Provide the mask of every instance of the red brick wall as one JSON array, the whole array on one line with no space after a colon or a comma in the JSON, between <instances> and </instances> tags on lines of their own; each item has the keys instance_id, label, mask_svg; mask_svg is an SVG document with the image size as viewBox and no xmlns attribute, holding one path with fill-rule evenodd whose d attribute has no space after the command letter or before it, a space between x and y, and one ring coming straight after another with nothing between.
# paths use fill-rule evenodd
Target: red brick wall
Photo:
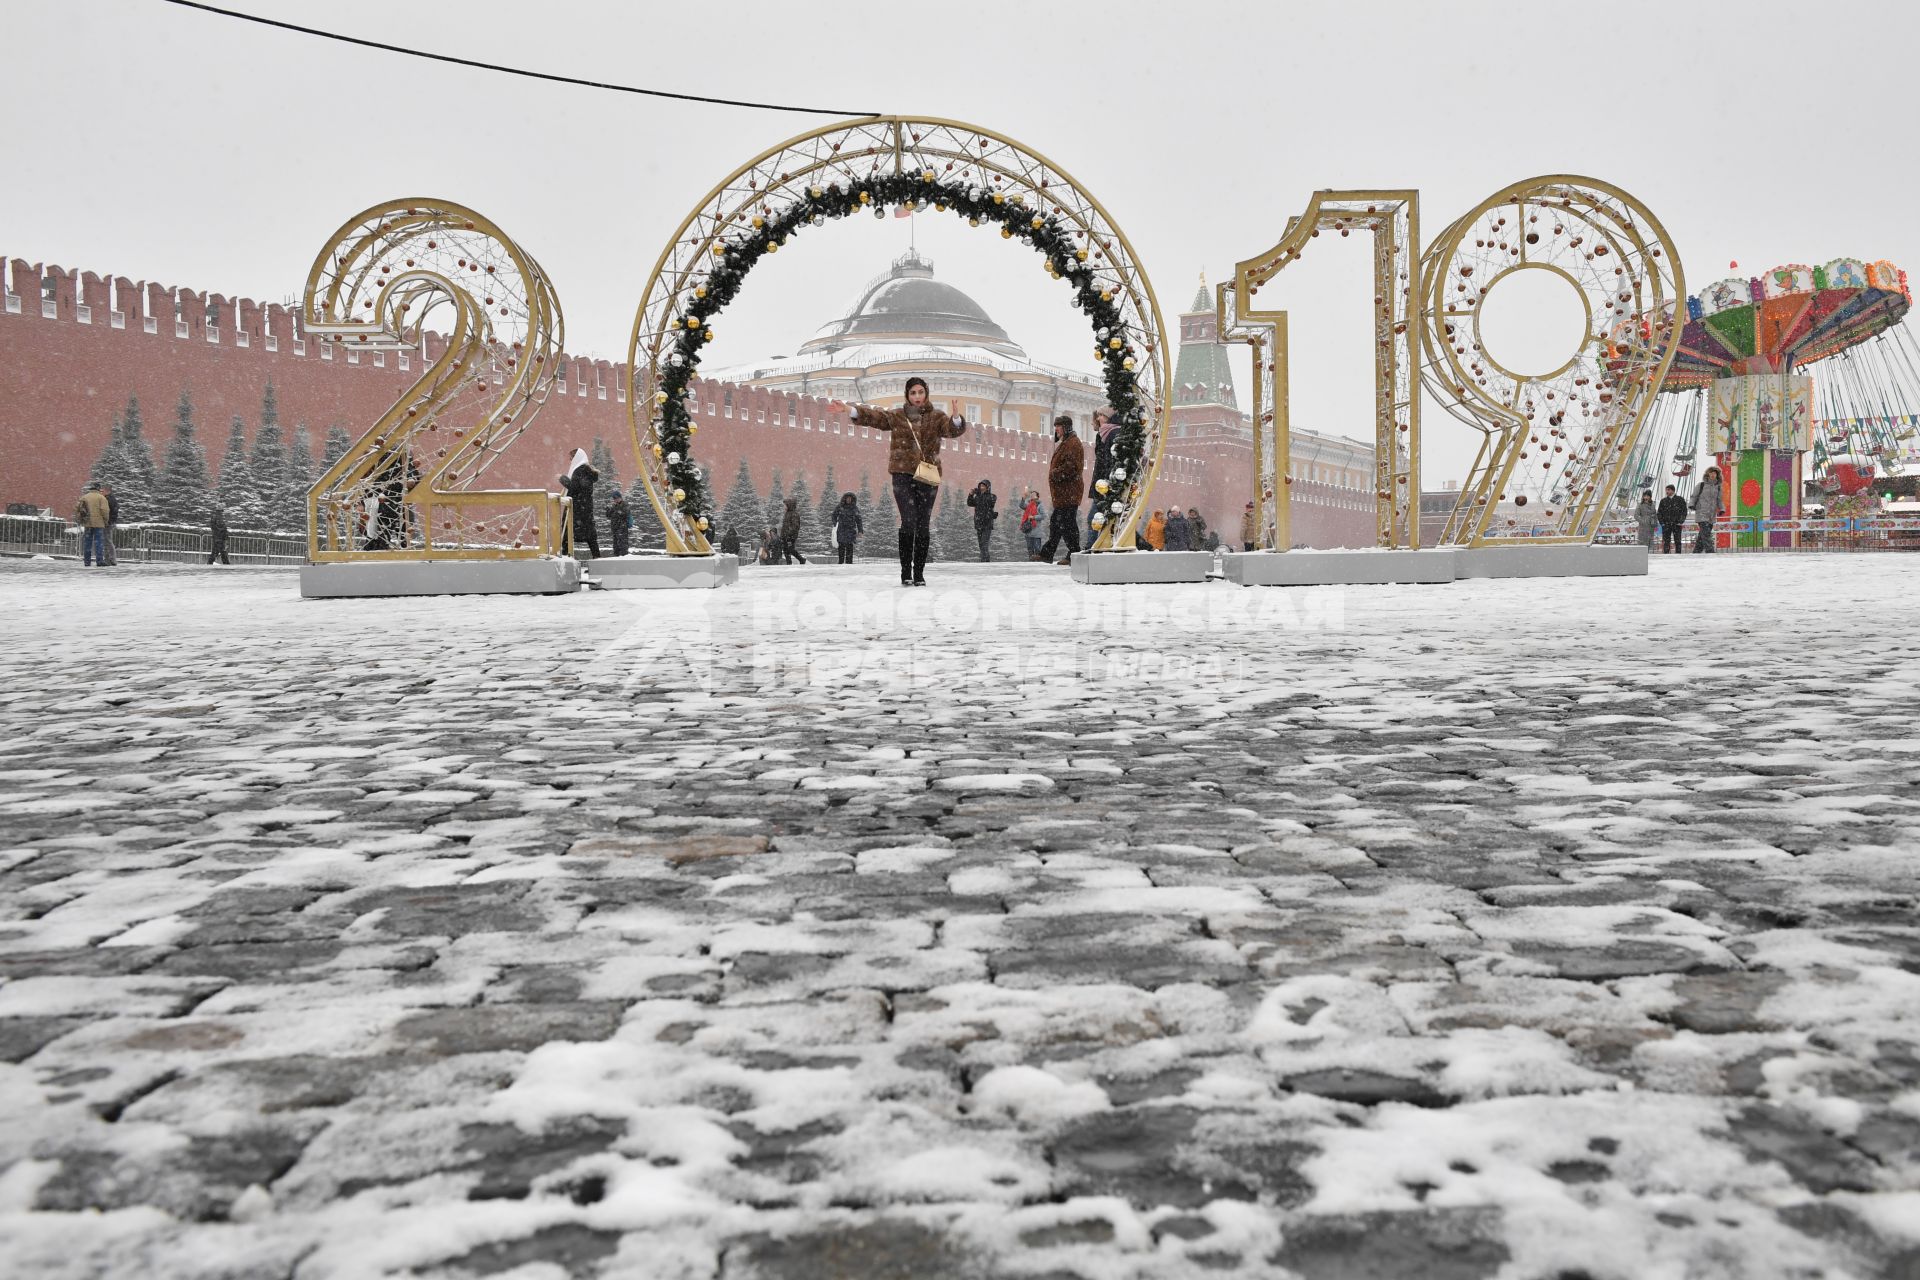
<instances>
[{"instance_id":1,"label":"red brick wall","mask_svg":"<svg viewBox=\"0 0 1920 1280\"><path fill-rule=\"evenodd\" d=\"M233 414L242 415L251 441L268 379L275 385L284 431L306 422L317 458L329 426L338 422L356 436L383 412L421 370L421 360L402 372L393 353L378 367L367 352L356 365L339 349L328 360L316 340L296 354L296 317L284 307L2 259L7 291L19 299L19 309L0 311L0 502L32 502L61 512L71 507L130 393L139 396L148 440L158 462L171 435L174 405L184 385L192 393L201 444L216 475ZM878 497L885 486L885 443L826 416L820 401L757 388L733 387L733 414L726 414L726 385L701 383L696 454L707 470L716 505L724 499L744 455L763 494L777 467L788 482L804 471L816 497L830 465L840 489L857 489L864 472ZM554 390L524 436L488 474L489 485L550 487L566 454L605 437L628 485L636 474L624 400L625 366L568 356L565 391ZM1164 462L1152 505L1195 507L1231 542L1251 483L1250 448L1224 436L1175 440ZM1046 440L1004 428L979 427L945 454L953 480L968 485L985 476L1003 493L1030 486L1045 492ZM1360 512L1358 536L1338 531L1347 513L1319 512L1297 486L1295 524L1301 538L1359 545L1371 539L1371 518ZM41 316L41 279L53 280L53 318ZM218 304L217 342L208 340L208 303ZM245 330L250 345L239 347L235 329Z\"/></svg>"}]
</instances>

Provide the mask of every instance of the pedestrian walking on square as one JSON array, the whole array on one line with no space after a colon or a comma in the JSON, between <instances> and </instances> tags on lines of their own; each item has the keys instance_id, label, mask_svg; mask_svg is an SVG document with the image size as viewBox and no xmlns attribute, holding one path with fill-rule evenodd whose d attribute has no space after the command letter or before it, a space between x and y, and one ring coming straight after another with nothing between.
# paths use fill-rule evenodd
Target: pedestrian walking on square
<instances>
[{"instance_id":1,"label":"pedestrian walking on square","mask_svg":"<svg viewBox=\"0 0 1920 1280\"><path fill-rule=\"evenodd\" d=\"M1030 558L1037 558L1044 536L1041 530L1043 510L1037 490L1028 489L1021 508L1020 527L1024 536Z\"/></svg>"},{"instance_id":2,"label":"pedestrian walking on square","mask_svg":"<svg viewBox=\"0 0 1920 1280\"><path fill-rule=\"evenodd\" d=\"M960 436L966 429L965 418L950 416L931 405L926 379L914 375L905 381L905 405L897 411L865 405L851 406L852 421L890 434L888 465L900 521L899 545L902 585L925 586L924 569L930 548L930 522L941 477L938 459L942 440ZM847 408L842 401L831 400L829 410Z\"/></svg>"},{"instance_id":3,"label":"pedestrian walking on square","mask_svg":"<svg viewBox=\"0 0 1920 1280\"><path fill-rule=\"evenodd\" d=\"M1169 510L1164 526L1162 549L1168 551L1186 551L1192 549L1189 543L1189 523L1187 518L1177 507Z\"/></svg>"},{"instance_id":4,"label":"pedestrian walking on square","mask_svg":"<svg viewBox=\"0 0 1920 1280\"><path fill-rule=\"evenodd\" d=\"M1641 545L1651 550L1658 521L1657 509L1650 490L1643 492L1642 497L1634 512L1638 539Z\"/></svg>"},{"instance_id":5,"label":"pedestrian walking on square","mask_svg":"<svg viewBox=\"0 0 1920 1280\"><path fill-rule=\"evenodd\" d=\"M1687 504L1684 498L1677 495L1675 485L1666 485L1664 496L1656 508L1656 514L1661 531L1662 553L1681 553L1684 527L1687 514Z\"/></svg>"},{"instance_id":6,"label":"pedestrian walking on square","mask_svg":"<svg viewBox=\"0 0 1920 1280\"><path fill-rule=\"evenodd\" d=\"M207 562L210 566L217 561L222 564L230 565L227 547L229 532L223 508L215 507L210 516L210 551Z\"/></svg>"},{"instance_id":7,"label":"pedestrian walking on square","mask_svg":"<svg viewBox=\"0 0 1920 1280\"><path fill-rule=\"evenodd\" d=\"M1055 445L1049 464L1049 496L1054 508L1049 525L1049 536L1035 557L1039 561L1052 563L1055 551L1062 541L1066 543L1070 560L1080 549L1077 511L1083 494L1085 449L1075 433L1072 416L1063 414L1055 418L1053 426Z\"/></svg>"},{"instance_id":8,"label":"pedestrian walking on square","mask_svg":"<svg viewBox=\"0 0 1920 1280\"><path fill-rule=\"evenodd\" d=\"M730 525L722 538L720 548L722 554L731 555L737 558L740 554L741 546L737 531Z\"/></svg>"},{"instance_id":9,"label":"pedestrian walking on square","mask_svg":"<svg viewBox=\"0 0 1920 1280\"><path fill-rule=\"evenodd\" d=\"M1695 547L1695 553L1713 553L1715 549L1714 525L1724 510L1720 469L1715 467L1709 469L1696 494L1693 505L1698 531Z\"/></svg>"},{"instance_id":10,"label":"pedestrian walking on square","mask_svg":"<svg viewBox=\"0 0 1920 1280\"><path fill-rule=\"evenodd\" d=\"M1155 551L1165 550L1167 525L1165 514L1162 510L1154 510L1145 528L1143 536L1149 548Z\"/></svg>"},{"instance_id":11,"label":"pedestrian walking on square","mask_svg":"<svg viewBox=\"0 0 1920 1280\"><path fill-rule=\"evenodd\" d=\"M632 520L630 508L623 494L616 493L609 505L607 513L614 558L628 555Z\"/></svg>"},{"instance_id":12,"label":"pedestrian walking on square","mask_svg":"<svg viewBox=\"0 0 1920 1280\"><path fill-rule=\"evenodd\" d=\"M973 509L973 519L981 562L990 562L990 539L998 513L996 509L998 498L992 491L990 480L981 479L967 498L967 505Z\"/></svg>"},{"instance_id":13,"label":"pedestrian walking on square","mask_svg":"<svg viewBox=\"0 0 1920 1280\"><path fill-rule=\"evenodd\" d=\"M97 486L90 486L80 499L75 512L75 523L80 526L84 567L105 567L104 539L109 515L109 505L105 496Z\"/></svg>"},{"instance_id":14,"label":"pedestrian walking on square","mask_svg":"<svg viewBox=\"0 0 1920 1280\"><path fill-rule=\"evenodd\" d=\"M1241 519L1241 527L1240 531L1243 551L1250 552L1254 550L1256 535L1256 523L1255 502L1249 501L1245 506Z\"/></svg>"},{"instance_id":15,"label":"pedestrian walking on square","mask_svg":"<svg viewBox=\"0 0 1920 1280\"><path fill-rule=\"evenodd\" d=\"M780 531L783 561L789 562L808 563L800 552L797 545L801 529L800 518L797 507L797 499L787 498L785 502Z\"/></svg>"},{"instance_id":16,"label":"pedestrian walking on square","mask_svg":"<svg viewBox=\"0 0 1920 1280\"><path fill-rule=\"evenodd\" d=\"M1187 515L1188 535L1188 550L1207 550L1208 529L1206 523L1197 508L1189 508Z\"/></svg>"},{"instance_id":17,"label":"pedestrian walking on square","mask_svg":"<svg viewBox=\"0 0 1920 1280\"><path fill-rule=\"evenodd\" d=\"M117 565L117 549L115 543L120 512L119 505L111 484L103 483L100 488L108 503L108 520L103 541L106 565Z\"/></svg>"},{"instance_id":18,"label":"pedestrian walking on square","mask_svg":"<svg viewBox=\"0 0 1920 1280\"><path fill-rule=\"evenodd\" d=\"M832 511L832 521L839 564L853 564L856 540L864 533L864 524L857 505L856 494L845 491L839 503Z\"/></svg>"},{"instance_id":19,"label":"pedestrian walking on square","mask_svg":"<svg viewBox=\"0 0 1920 1280\"><path fill-rule=\"evenodd\" d=\"M560 477L560 484L572 500L574 549L577 555L578 544L584 541L593 558L599 558L600 554L594 510L593 490L599 476L584 450L576 449L571 456L567 472Z\"/></svg>"}]
</instances>

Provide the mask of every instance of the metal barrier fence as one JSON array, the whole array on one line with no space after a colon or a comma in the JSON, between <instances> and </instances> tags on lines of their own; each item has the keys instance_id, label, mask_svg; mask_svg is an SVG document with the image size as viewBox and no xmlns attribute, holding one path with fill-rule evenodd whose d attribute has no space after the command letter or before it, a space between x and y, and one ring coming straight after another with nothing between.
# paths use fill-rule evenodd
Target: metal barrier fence
<instances>
[{"instance_id":1,"label":"metal barrier fence","mask_svg":"<svg viewBox=\"0 0 1920 1280\"><path fill-rule=\"evenodd\" d=\"M1745 519L1720 521L1715 524L1716 550L1739 552L1777 552L1781 551L1826 552L1920 551L1920 518L1903 515L1847 519ZM1637 527L1630 524L1601 525L1596 540L1601 543L1630 544L1637 540ZM1689 519L1683 530L1683 547L1690 551L1697 537L1697 523Z\"/></svg>"},{"instance_id":2,"label":"metal barrier fence","mask_svg":"<svg viewBox=\"0 0 1920 1280\"><path fill-rule=\"evenodd\" d=\"M207 529L145 523L118 526L112 531L115 559L130 563L151 562L206 563L212 550L212 538ZM0 555L49 555L59 558L82 559L81 529L64 521L0 515ZM307 544L304 535L232 530L226 540L227 559L234 565L299 565L307 562Z\"/></svg>"}]
</instances>

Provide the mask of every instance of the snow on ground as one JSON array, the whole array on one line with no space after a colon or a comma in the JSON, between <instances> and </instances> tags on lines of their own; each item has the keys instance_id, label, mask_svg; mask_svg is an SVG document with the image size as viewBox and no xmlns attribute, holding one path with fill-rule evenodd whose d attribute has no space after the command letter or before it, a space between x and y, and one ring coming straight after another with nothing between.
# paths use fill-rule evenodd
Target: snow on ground
<instances>
[{"instance_id":1,"label":"snow on ground","mask_svg":"<svg viewBox=\"0 0 1920 1280\"><path fill-rule=\"evenodd\" d=\"M1281 591L1210 585L1081 589L1038 566L934 566L932 588L901 591L887 565L747 570L733 591L394 601L301 601L290 573L0 561L0 874L0 1251L10 1274L56 1277L1049 1277L1848 1278L1920 1274L1920 733L1911 558L1657 557L1647 578Z\"/></svg>"}]
</instances>

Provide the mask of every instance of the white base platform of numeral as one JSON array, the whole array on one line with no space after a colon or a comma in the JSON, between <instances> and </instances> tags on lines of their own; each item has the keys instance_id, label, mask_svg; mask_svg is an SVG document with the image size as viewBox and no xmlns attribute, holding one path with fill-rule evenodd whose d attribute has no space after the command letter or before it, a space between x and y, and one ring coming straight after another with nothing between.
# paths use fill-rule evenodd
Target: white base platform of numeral
<instances>
[{"instance_id":1,"label":"white base platform of numeral","mask_svg":"<svg viewBox=\"0 0 1920 1280\"><path fill-rule=\"evenodd\" d=\"M1073 582L1094 585L1148 583L1197 583L1205 581L1213 566L1214 554L1206 551L1168 552L1136 551L1075 552L1070 558L1070 577Z\"/></svg>"},{"instance_id":2,"label":"white base platform of numeral","mask_svg":"<svg viewBox=\"0 0 1920 1280\"><path fill-rule=\"evenodd\" d=\"M1532 546L1523 543L1504 547L1461 548L1455 551L1457 578L1645 576L1648 571L1648 549L1640 545L1562 545Z\"/></svg>"},{"instance_id":3,"label":"white base platform of numeral","mask_svg":"<svg viewBox=\"0 0 1920 1280\"><path fill-rule=\"evenodd\" d=\"M569 557L544 557L500 560L355 561L314 563L302 566L300 573L301 595L308 598L393 597L485 594L558 595L578 592L581 582L581 564Z\"/></svg>"},{"instance_id":4,"label":"white base platform of numeral","mask_svg":"<svg viewBox=\"0 0 1920 1280\"><path fill-rule=\"evenodd\" d=\"M1592 576L1644 576L1647 572L1647 549L1639 546L1555 545L1535 546L1520 544L1506 547L1440 548L1413 550L1295 550L1287 552L1231 552L1222 556L1225 580L1242 585L1276 585L1280 586L1437 584L1463 579Z\"/></svg>"},{"instance_id":5,"label":"white base platform of numeral","mask_svg":"<svg viewBox=\"0 0 1920 1280\"><path fill-rule=\"evenodd\" d=\"M739 575L739 558L732 555L680 556L641 553L618 557L594 559L587 562L587 572L595 583L605 589L710 589L737 583Z\"/></svg>"}]
</instances>

